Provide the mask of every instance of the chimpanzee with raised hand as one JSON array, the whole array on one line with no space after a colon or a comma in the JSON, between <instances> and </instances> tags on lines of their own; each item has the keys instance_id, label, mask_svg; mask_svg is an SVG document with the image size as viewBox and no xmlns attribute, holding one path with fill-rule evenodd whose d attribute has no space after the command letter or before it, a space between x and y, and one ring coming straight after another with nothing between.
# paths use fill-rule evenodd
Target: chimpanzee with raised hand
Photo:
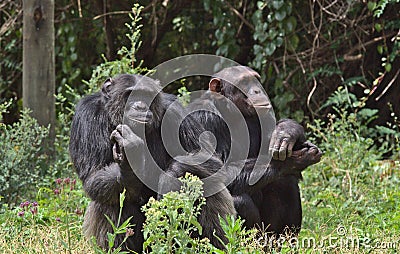
<instances>
[{"instance_id":1,"label":"chimpanzee with raised hand","mask_svg":"<svg viewBox=\"0 0 400 254\"><path fill-rule=\"evenodd\" d=\"M209 81L209 91L189 105L191 115L208 131L213 133L217 142L216 151L227 165L229 171L235 172L236 176L229 184L228 188L234 199L234 204L239 216L246 220L246 226L265 227L267 231L279 234L285 233L287 228L296 234L301 227L302 211L298 183L301 178L301 172L308 166L316 163L320 160L321 152L318 147L306 140L303 127L293 120L289 119L282 119L275 124L275 119L270 110L271 106L270 101L260 85L258 73L248 67L243 66L227 67L216 74ZM244 144L246 137L237 131L241 118L245 121L249 135L249 146L243 157ZM251 184L252 173L263 172L257 184ZM268 158L268 153L273 153L271 163L263 158ZM268 138L266 132L274 129L272 137ZM233 111L235 107L239 112Z\"/></svg>"},{"instance_id":2,"label":"chimpanzee with raised hand","mask_svg":"<svg viewBox=\"0 0 400 254\"><path fill-rule=\"evenodd\" d=\"M132 216L131 224L134 224L134 233L123 245L124 234L117 235L114 243L114 247L121 245L123 250L142 251L143 239L142 227L145 218L141 208L151 196L156 197L160 174L171 167L176 174L179 170L179 176L189 172L202 178L207 177L222 166L222 161L215 156L211 156L201 164L190 167L172 159L180 153L170 155L163 144L163 138L161 134L161 123L172 126L177 123L182 122L179 128L179 143L183 148L188 158L203 148L199 142L199 136L204 131L202 127L190 117L184 118L184 109L177 101L175 96L163 93L158 82L150 78L139 75L122 74L106 80L100 91L85 97L77 104L75 114L72 123L69 149L71 158L85 191L91 199L85 215L83 228L86 236L95 238L99 246L105 249L109 246L107 233L113 233L111 225L105 216L106 214L117 227L120 205L119 194L126 188L126 197L123 208L120 223ZM213 233L216 229L217 236L226 241L219 224L219 216L236 215L232 197L223 184L225 180L221 178L217 182L220 186L219 191L206 199L206 208L202 212L199 219L203 227L203 235L209 238L216 246L221 247L221 243L215 238ZM168 108L168 117L163 118Z\"/></svg>"}]
</instances>

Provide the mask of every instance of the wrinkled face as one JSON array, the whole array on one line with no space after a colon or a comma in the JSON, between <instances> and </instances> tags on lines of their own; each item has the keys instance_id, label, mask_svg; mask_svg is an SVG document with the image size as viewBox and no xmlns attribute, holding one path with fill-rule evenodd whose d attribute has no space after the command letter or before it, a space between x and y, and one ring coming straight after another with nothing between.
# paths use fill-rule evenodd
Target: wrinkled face
<instances>
[{"instance_id":1,"label":"wrinkled face","mask_svg":"<svg viewBox=\"0 0 400 254\"><path fill-rule=\"evenodd\" d=\"M272 108L269 99L258 80L259 74L247 67L241 66L237 66L224 69L220 72L216 74L214 78L212 78L209 84L209 89L226 97L232 101L238 108L244 116L253 116L256 114L256 110L267 110Z\"/></svg>"},{"instance_id":2,"label":"wrinkled face","mask_svg":"<svg viewBox=\"0 0 400 254\"><path fill-rule=\"evenodd\" d=\"M152 123L154 117L152 111L150 110L150 106L154 98L154 94L150 91L145 90L138 87L133 87L131 95L129 98L126 105L126 116L129 121L133 124L140 124L144 125L148 124L148 125Z\"/></svg>"},{"instance_id":3,"label":"wrinkled face","mask_svg":"<svg viewBox=\"0 0 400 254\"><path fill-rule=\"evenodd\" d=\"M104 97L106 100L106 107L113 125L117 125L123 123L124 113L125 115L125 119L131 127L135 127L143 125L152 125L156 120L155 108L151 105L157 105L159 87L157 82L149 78L138 75L133 75L123 74L113 78L107 79L103 86L102 90Z\"/></svg>"}]
</instances>

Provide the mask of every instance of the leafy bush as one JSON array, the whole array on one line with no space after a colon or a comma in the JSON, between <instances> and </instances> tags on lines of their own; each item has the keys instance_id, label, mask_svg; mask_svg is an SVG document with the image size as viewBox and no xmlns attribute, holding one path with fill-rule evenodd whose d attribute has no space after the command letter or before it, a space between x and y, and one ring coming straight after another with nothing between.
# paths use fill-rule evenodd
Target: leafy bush
<instances>
[{"instance_id":1,"label":"leafy bush","mask_svg":"<svg viewBox=\"0 0 400 254\"><path fill-rule=\"evenodd\" d=\"M211 246L208 240L200 240L196 238L191 238L191 234L194 232L201 234L202 229L196 218L200 214L201 206L205 204L205 200L202 196L202 182L196 177L186 175L182 180L181 190L178 192L170 192L164 195L163 199L158 201L153 198L142 208L147 219L145 222L143 231L145 239L144 249L151 249L151 253L189 253L194 250L198 253L207 253L211 250Z\"/></svg>"},{"instance_id":2,"label":"leafy bush","mask_svg":"<svg viewBox=\"0 0 400 254\"><path fill-rule=\"evenodd\" d=\"M327 118L327 123L320 119L318 119L312 124L308 126L314 137L321 142L320 148L325 152L324 158L321 163L323 169L318 177L320 181L324 182L329 181L329 186L341 191L340 194L346 197L356 197L363 194L363 189L357 189L360 183L368 182L370 175L369 171L378 160L382 158L383 154L395 148L398 144L389 142L390 140L399 139L398 128L391 129L381 126L373 126L369 127L368 123L377 118L378 110L365 108L365 98L358 99L355 95L349 92L346 86L341 86L326 102L324 106L332 106L336 113L329 114ZM378 140L382 142L374 142Z\"/></svg>"},{"instance_id":3,"label":"leafy bush","mask_svg":"<svg viewBox=\"0 0 400 254\"><path fill-rule=\"evenodd\" d=\"M203 194L202 183L198 177L188 174L183 178L181 178L182 185L179 192L170 192L164 195L163 199L157 200L151 198L143 209L147 218L143 229L145 238L144 249L151 250L147 253L233 253L262 253L256 249L260 246L256 243L256 230L246 230L243 225L244 221L239 218L237 219L233 216L219 219L228 241L225 245L225 250L220 250L211 245L208 239L201 239L190 237L195 232L201 234L202 228L197 219L203 205L205 205L205 198L201 195Z\"/></svg>"},{"instance_id":4,"label":"leafy bush","mask_svg":"<svg viewBox=\"0 0 400 254\"><path fill-rule=\"evenodd\" d=\"M3 196L2 203L12 204L18 202L22 196L29 197L32 192L41 181L41 178L48 172L48 168L44 167L47 157L43 154L41 145L48 134L48 127L44 127L40 126L35 119L29 116L30 111L26 109L21 112L21 117L19 121L11 125L0 124L0 142L1 146L0 153L0 191ZM1 107L4 112L7 105L3 104Z\"/></svg>"},{"instance_id":5,"label":"leafy bush","mask_svg":"<svg viewBox=\"0 0 400 254\"><path fill-rule=\"evenodd\" d=\"M366 108L366 102L369 98L370 90L366 88L364 97L359 98L348 90L351 87L362 78L360 77L356 77L345 81L345 85L338 88L328 99L323 105L322 107L326 107L331 106L336 113L329 116L334 117L339 116L339 118L346 122L343 126L338 123L333 127L332 123L330 128L339 131L343 131L343 128L348 128L348 131L352 131L353 135L364 137L368 137L373 142L369 145L378 151L380 155L387 153L393 154L400 149L399 141L400 139L400 124L398 117L392 112L393 123L388 122L386 126L374 125L371 124L372 121L378 118L379 110L375 109Z\"/></svg>"},{"instance_id":6,"label":"leafy bush","mask_svg":"<svg viewBox=\"0 0 400 254\"><path fill-rule=\"evenodd\" d=\"M263 239L259 239L257 236L257 229L246 230L243 225L245 221L240 218L241 217L235 218L234 216L230 216L225 219L220 218L221 226L228 240L227 244L224 244L225 250L221 250L214 248L212 253L222 254L226 253L230 254L243 253L264 253L260 250L262 250Z\"/></svg>"},{"instance_id":7,"label":"leafy bush","mask_svg":"<svg viewBox=\"0 0 400 254\"><path fill-rule=\"evenodd\" d=\"M142 24L138 24L142 18L141 18L140 14L143 7L138 4L134 4L134 6L132 9L132 14L128 14L132 22L124 24L129 28L130 33L126 34L130 42L130 49L124 46L118 51L119 59L114 61L108 61L103 55L104 62L96 67L93 71L91 79L83 82L90 88L85 92L90 93L97 90L97 85L103 82L108 78L118 74L125 73L132 74L139 73L147 71L147 69L141 66L143 61L137 62L136 55L137 50L141 46L141 42L140 37Z\"/></svg>"},{"instance_id":8,"label":"leafy bush","mask_svg":"<svg viewBox=\"0 0 400 254\"><path fill-rule=\"evenodd\" d=\"M380 158L378 151L372 147L374 141L370 138L367 138L360 135L361 124L354 115L344 111L337 114L329 114L329 122L324 128L325 124L322 120L316 120L314 125L309 125L310 130L318 139L322 140L320 147L324 152L324 158L320 164L322 169L320 173L317 177L316 181L328 182L329 186L335 188L336 191L341 189L340 194L350 197L356 196L361 194L362 190L353 189L358 186L358 182L363 182L369 174L368 170L376 160ZM326 187L325 191L331 189Z\"/></svg>"}]
</instances>

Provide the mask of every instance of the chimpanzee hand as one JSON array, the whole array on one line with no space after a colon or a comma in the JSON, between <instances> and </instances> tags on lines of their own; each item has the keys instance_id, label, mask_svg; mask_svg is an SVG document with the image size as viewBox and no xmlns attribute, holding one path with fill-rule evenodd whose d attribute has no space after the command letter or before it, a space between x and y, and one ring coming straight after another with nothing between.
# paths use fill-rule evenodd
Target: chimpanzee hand
<instances>
[{"instance_id":1,"label":"chimpanzee hand","mask_svg":"<svg viewBox=\"0 0 400 254\"><path fill-rule=\"evenodd\" d=\"M308 141L301 144L296 144L296 150L293 151L290 157L286 158L286 161L272 160L271 165L275 168L279 169L284 171L283 174L295 174L299 173L307 167L316 163L320 161L322 154L321 150L315 145Z\"/></svg>"},{"instance_id":2,"label":"chimpanzee hand","mask_svg":"<svg viewBox=\"0 0 400 254\"><path fill-rule=\"evenodd\" d=\"M272 136L270 144L270 150L272 153L274 160L278 160L283 161L287 158L291 156L293 151L293 147L297 144L303 144L306 140L304 133L304 128L298 123L291 119L281 119L277 124Z\"/></svg>"},{"instance_id":3,"label":"chimpanzee hand","mask_svg":"<svg viewBox=\"0 0 400 254\"><path fill-rule=\"evenodd\" d=\"M306 141L298 146L299 148L298 150L293 151L291 156L288 160L293 160L294 166L295 168L299 169L303 169L307 167L320 161L322 155L322 151L315 145L312 143L308 141ZM297 143L295 147L297 149Z\"/></svg>"},{"instance_id":4,"label":"chimpanzee hand","mask_svg":"<svg viewBox=\"0 0 400 254\"><path fill-rule=\"evenodd\" d=\"M144 157L144 141L132 131L128 125L119 124L116 128L111 134L110 138L113 144L113 155L114 161L120 165L122 170L132 170L132 169L141 171L143 170L145 158ZM130 160L128 162L128 155ZM131 162L131 164L128 163Z\"/></svg>"}]
</instances>

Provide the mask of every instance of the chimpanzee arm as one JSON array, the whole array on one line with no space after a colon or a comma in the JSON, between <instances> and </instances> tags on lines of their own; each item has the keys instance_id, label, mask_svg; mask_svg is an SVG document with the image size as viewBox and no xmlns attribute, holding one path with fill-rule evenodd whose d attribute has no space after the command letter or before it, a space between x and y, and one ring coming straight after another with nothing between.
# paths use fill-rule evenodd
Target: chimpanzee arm
<instances>
[{"instance_id":1,"label":"chimpanzee arm","mask_svg":"<svg viewBox=\"0 0 400 254\"><path fill-rule=\"evenodd\" d=\"M228 187L232 195L238 195L242 193L253 193L268 184L287 175L294 175L301 179L301 172L307 167L320 161L322 153L320 149L310 142L307 141L301 144L296 145L299 150L294 151L286 160L282 161L272 159L269 165L258 165L255 167L256 163L256 159L247 159L244 164L243 168L233 181ZM259 179L256 184L252 185L249 184L251 176L256 177L259 173ZM233 173L238 171L234 164L241 164L238 162L232 164L230 171L228 165L228 171Z\"/></svg>"},{"instance_id":2,"label":"chimpanzee arm","mask_svg":"<svg viewBox=\"0 0 400 254\"><path fill-rule=\"evenodd\" d=\"M270 149L273 155L273 159L283 161L287 158L291 156L293 149L296 144L303 144L306 140L303 127L295 121L291 119L281 119L277 124L272 136L270 144Z\"/></svg>"}]
</instances>

